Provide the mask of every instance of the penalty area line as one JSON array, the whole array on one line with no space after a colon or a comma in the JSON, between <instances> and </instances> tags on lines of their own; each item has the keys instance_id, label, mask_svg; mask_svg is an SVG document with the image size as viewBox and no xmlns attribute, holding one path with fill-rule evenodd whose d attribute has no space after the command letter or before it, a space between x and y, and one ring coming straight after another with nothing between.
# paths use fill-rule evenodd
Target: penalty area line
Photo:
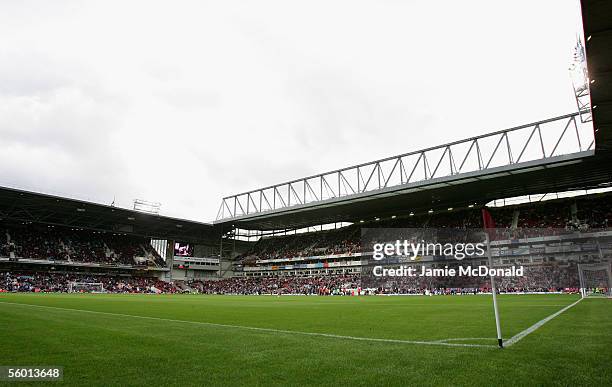
<instances>
[{"instance_id":1,"label":"penalty area line","mask_svg":"<svg viewBox=\"0 0 612 387\"><path fill-rule=\"evenodd\" d=\"M582 299L582 298L556 312L545 318L539 321L533 325L522 331L517 334L511 338L504 342L504 346L508 347L515 344L544 325L545 324L553 319L571 308L580 302Z\"/></svg>"},{"instance_id":2,"label":"penalty area line","mask_svg":"<svg viewBox=\"0 0 612 387\"><path fill-rule=\"evenodd\" d=\"M270 328L266 328L238 325L182 320L157 317L133 315L127 314L96 311L79 309L40 305L0 301L0 304L28 307L87 313L115 317L131 318L148 320L166 322L190 324L203 326L234 329L255 331L259 332L280 334L330 338L348 340L370 342L377 342L403 344L424 345L454 347L498 348L496 345L461 343L450 343L442 341L424 341L395 339L375 338L341 335L325 333L296 331Z\"/></svg>"}]
</instances>

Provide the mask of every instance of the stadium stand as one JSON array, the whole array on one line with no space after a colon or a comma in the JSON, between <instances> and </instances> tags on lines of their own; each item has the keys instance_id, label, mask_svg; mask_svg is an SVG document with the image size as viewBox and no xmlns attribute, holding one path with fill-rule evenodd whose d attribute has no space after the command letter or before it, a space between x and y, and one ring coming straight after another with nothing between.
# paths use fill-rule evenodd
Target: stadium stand
<instances>
[{"instance_id":1,"label":"stadium stand","mask_svg":"<svg viewBox=\"0 0 612 387\"><path fill-rule=\"evenodd\" d=\"M203 279L169 282L132 273L89 272L74 268L81 263L92 263L99 266L118 267L162 267L165 263L146 238L130 235L31 223L13 224L5 222L1 224L0 257L63 262L68 265L65 269L31 267L21 270L8 270L0 272L0 291L39 292L68 292L70 283L79 282L101 283L105 292L122 293L158 293L195 292L209 294L290 294L313 295L388 294L460 294L490 292L488 281L484 278L404 278L391 280L373 287L361 282L362 229L408 228L477 229L481 227L480 208L468 207L462 209L414 214L390 219L360 223L333 230L261 238L245 253L236 258L233 277L215 280ZM609 227L612 214L611 193L593 196L574 197L540 202L490 208L498 228L513 231L513 237L525 236L526 230L587 230ZM545 258L523 262L518 259L505 259L503 264L525 263L525 275L521 277L501 277L498 281L500 292L578 292L577 260ZM458 262L435 261L410 264L420 271L421 267L438 268L452 266ZM590 256L590 262L598 262L597 257ZM309 268L297 269L301 265Z\"/></svg>"},{"instance_id":2,"label":"stadium stand","mask_svg":"<svg viewBox=\"0 0 612 387\"><path fill-rule=\"evenodd\" d=\"M357 253L360 249L361 228L444 228L477 229L482 227L480 208L466 208L466 209L436 213L428 213L392 219L356 224L340 229L320 232L265 238L260 239L249 252L240 257L242 264L251 265L256 261L284 258L293 258ZM576 197L502 207L491 209L497 227L504 229L525 229L529 228L546 229L583 229L608 227L612 221L612 195L604 194L596 197Z\"/></svg>"},{"instance_id":3,"label":"stadium stand","mask_svg":"<svg viewBox=\"0 0 612 387\"><path fill-rule=\"evenodd\" d=\"M0 229L4 235L0 247L0 257L36 259L40 260L91 263L110 265L139 266L164 266L164 261L150 244L148 239L114 233L95 231L78 228L72 228L28 223L26 224L1 224Z\"/></svg>"}]
</instances>

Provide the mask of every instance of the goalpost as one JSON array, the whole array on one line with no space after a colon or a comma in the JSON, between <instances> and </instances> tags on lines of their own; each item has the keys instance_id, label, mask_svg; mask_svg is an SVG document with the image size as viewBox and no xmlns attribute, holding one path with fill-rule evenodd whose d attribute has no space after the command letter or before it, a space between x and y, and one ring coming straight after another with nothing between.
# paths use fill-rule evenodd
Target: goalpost
<instances>
[{"instance_id":1,"label":"goalpost","mask_svg":"<svg viewBox=\"0 0 612 387\"><path fill-rule=\"evenodd\" d=\"M608 297L612 297L612 271L609 263L600 263L598 264L579 264L578 266L580 286L580 290L582 298L595 296Z\"/></svg>"},{"instance_id":2,"label":"goalpost","mask_svg":"<svg viewBox=\"0 0 612 387\"><path fill-rule=\"evenodd\" d=\"M104 293L104 288L102 283L82 282L70 282L68 285L68 293Z\"/></svg>"}]
</instances>

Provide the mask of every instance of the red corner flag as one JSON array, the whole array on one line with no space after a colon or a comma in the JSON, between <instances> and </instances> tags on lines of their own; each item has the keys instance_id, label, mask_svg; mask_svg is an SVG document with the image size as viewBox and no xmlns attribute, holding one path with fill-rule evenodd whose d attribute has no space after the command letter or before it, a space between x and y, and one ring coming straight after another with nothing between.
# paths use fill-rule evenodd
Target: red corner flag
<instances>
[{"instance_id":1,"label":"red corner flag","mask_svg":"<svg viewBox=\"0 0 612 387\"><path fill-rule=\"evenodd\" d=\"M495 228L495 223L490 213L486 208L482 208L483 228L486 229L491 229Z\"/></svg>"}]
</instances>

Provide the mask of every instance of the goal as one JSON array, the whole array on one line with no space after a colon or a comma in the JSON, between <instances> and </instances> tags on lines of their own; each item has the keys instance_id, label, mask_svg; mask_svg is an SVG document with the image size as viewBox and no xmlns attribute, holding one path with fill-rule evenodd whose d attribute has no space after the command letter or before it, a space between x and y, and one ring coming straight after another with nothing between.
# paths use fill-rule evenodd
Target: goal
<instances>
[{"instance_id":1,"label":"goal","mask_svg":"<svg viewBox=\"0 0 612 387\"><path fill-rule=\"evenodd\" d=\"M578 264L580 287L580 291L583 298L593 296L612 297L612 274L610 263L600 263L598 264Z\"/></svg>"},{"instance_id":2,"label":"goal","mask_svg":"<svg viewBox=\"0 0 612 387\"><path fill-rule=\"evenodd\" d=\"M104 293L104 288L102 283L78 282L70 282L68 285L68 293Z\"/></svg>"}]
</instances>

